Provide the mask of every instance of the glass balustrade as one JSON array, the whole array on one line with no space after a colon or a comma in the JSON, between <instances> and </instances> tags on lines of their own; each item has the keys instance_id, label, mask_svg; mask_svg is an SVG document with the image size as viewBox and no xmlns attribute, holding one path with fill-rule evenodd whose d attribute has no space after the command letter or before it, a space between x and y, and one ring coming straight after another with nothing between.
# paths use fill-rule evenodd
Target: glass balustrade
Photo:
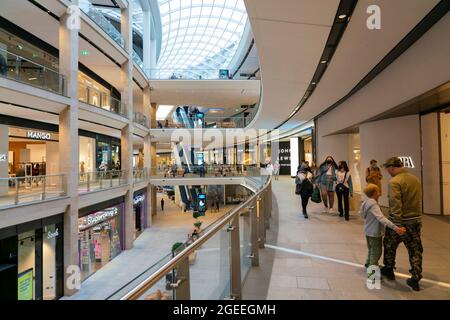
<instances>
[{"instance_id":1,"label":"glass balustrade","mask_svg":"<svg viewBox=\"0 0 450 320\"><path fill-rule=\"evenodd\" d=\"M132 58L135 63L143 70L144 70L144 65L142 60L140 56L133 50L132 54Z\"/></svg>"},{"instance_id":2,"label":"glass balustrade","mask_svg":"<svg viewBox=\"0 0 450 320\"><path fill-rule=\"evenodd\" d=\"M133 172L133 179L134 183L139 183L149 181L149 170L146 168L142 168L144 169L134 169Z\"/></svg>"},{"instance_id":3,"label":"glass balustrade","mask_svg":"<svg viewBox=\"0 0 450 320\"><path fill-rule=\"evenodd\" d=\"M247 201L238 205L203 230L198 230L198 234L184 243L177 243L172 249L172 253L167 254L158 261L152 264L143 272L107 298L113 300L196 300L200 299L215 300L237 300L242 299L242 288L250 268L259 265L259 248L264 247L265 237L265 231L269 226L269 219L271 212L271 181L270 177L265 177L261 182L256 191Z\"/></svg>"},{"instance_id":4,"label":"glass balustrade","mask_svg":"<svg viewBox=\"0 0 450 320\"><path fill-rule=\"evenodd\" d=\"M23 204L42 201L50 199L56 199L67 195L66 190L66 176L62 174L58 174L56 175L34 176L13 177L7 178L0 178L0 208L13 206Z\"/></svg>"},{"instance_id":5,"label":"glass balustrade","mask_svg":"<svg viewBox=\"0 0 450 320\"><path fill-rule=\"evenodd\" d=\"M92 87L87 86L82 83L79 83L78 97L79 101L86 103L93 106L101 108L108 111L122 116L127 118L127 106L119 100L112 97L108 94Z\"/></svg>"},{"instance_id":6,"label":"glass balustrade","mask_svg":"<svg viewBox=\"0 0 450 320\"><path fill-rule=\"evenodd\" d=\"M245 128L249 124L251 120L246 117L215 117L207 116L207 117L200 119L196 117L192 117L192 121L186 122L181 120L177 121L171 120L173 121L157 121L155 129L165 129L186 128L190 129L197 128L217 128L221 129L230 128Z\"/></svg>"},{"instance_id":7,"label":"glass balustrade","mask_svg":"<svg viewBox=\"0 0 450 320\"><path fill-rule=\"evenodd\" d=\"M232 79L228 72L223 72L223 70L215 69L146 69L145 72L148 78L152 80L232 80Z\"/></svg>"},{"instance_id":8,"label":"glass balustrade","mask_svg":"<svg viewBox=\"0 0 450 320\"><path fill-rule=\"evenodd\" d=\"M64 76L58 73L57 71L36 63L28 59L10 52L4 49L0 48L0 76L27 84L49 91L57 93L62 95L66 95L66 80Z\"/></svg>"},{"instance_id":9,"label":"glass balustrade","mask_svg":"<svg viewBox=\"0 0 450 320\"><path fill-rule=\"evenodd\" d=\"M149 125L148 118L146 116L139 112L134 112L134 122L139 124L143 126L148 128L150 127Z\"/></svg>"},{"instance_id":10,"label":"glass balustrade","mask_svg":"<svg viewBox=\"0 0 450 320\"><path fill-rule=\"evenodd\" d=\"M120 46L124 49L124 40L121 34L99 10L97 10L93 4L87 0L79 0L79 7L86 15L90 17L93 22L94 22L104 31Z\"/></svg>"},{"instance_id":11,"label":"glass balustrade","mask_svg":"<svg viewBox=\"0 0 450 320\"><path fill-rule=\"evenodd\" d=\"M214 177L258 177L265 174L265 171L255 165L230 165L226 164L222 165L191 165L190 166L182 165L159 166L151 168L151 178L191 178Z\"/></svg>"},{"instance_id":12,"label":"glass balustrade","mask_svg":"<svg viewBox=\"0 0 450 320\"><path fill-rule=\"evenodd\" d=\"M109 171L101 171L80 173L79 176L78 190L79 194L87 193L97 191L119 187L127 185L127 170L111 170Z\"/></svg>"}]
</instances>

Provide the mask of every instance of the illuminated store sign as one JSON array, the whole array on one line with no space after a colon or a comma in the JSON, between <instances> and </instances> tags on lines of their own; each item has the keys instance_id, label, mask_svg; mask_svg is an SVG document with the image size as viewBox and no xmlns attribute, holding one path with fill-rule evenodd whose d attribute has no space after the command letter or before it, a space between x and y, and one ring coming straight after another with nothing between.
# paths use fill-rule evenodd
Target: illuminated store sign
<instances>
[{"instance_id":1,"label":"illuminated store sign","mask_svg":"<svg viewBox=\"0 0 450 320\"><path fill-rule=\"evenodd\" d=\"M79 227L80 231L82 231L91 227L99 223L103 222L119 215L119 211L117 207L113 207L95 213L79 219Z\"/></svg>"},{"instance_id":2,"label":"illuminated store sign","mask_svg":"<svg viewBox=\"0 0 450 320\"><path fill-rule=\"evenodd\" d=\"M138 196L134 197L134 205L137 205L143 203L145 199L145 197L142 193L141 195L136 195Z\"/></svg>"},{"instance_id":3,"label":"illuminated store sign","mask_svg":"<svg viewBox=\"0 0 450 320\"><path fill-rule=\"evenodd\" d=\"M55 238L59 236L59 229L57 228L54 232L50 231L48 231L47 235L47 239L49 240Z\"/></svg>"},{"instance_id":4,"label":"illuminated store sign","mask_svg":"<svg viewBox=\"0 0 450 320\"><path fill-rule=\"evenodd\" d=\"M291 177L295 177L297 173L297 169L299 165L299 138L297 137L295 138L291 138L290 141L290 171Z\"/></svg>"},{"instance_id":5,"label":"illuminated store sign","mask_svg":"<svg viewBox=\"0 0 450 320\"><path fill-rule=\"evenodd\" d=\"M6 154L0 154L0 162L5 162L9 159L8 158Z\"/></svg>"},{"instance_id":6,"label":"illuminated store sign","mask_svg":"<svg viewBox=\"0 0 450 320\"><path fill-rule=\"evenodd\" d=\"M404 167L407 168L411 168L411 169L415 168L415 166L413 162L412 157L408 156L399 156L399 157L403 163Z\"/></svg>"},{"instance_id":7,"label":"illuminated store sign","mask_svg":"<svg viewBox=\"0 0 450 320\"><path fill-rule=\"evenodd\" d=\"M40 140L51 140L51 134L47 132L42 132L32 131L28 130L27 133L27 138L35 139Z\"/></svg>"}]
</instances>

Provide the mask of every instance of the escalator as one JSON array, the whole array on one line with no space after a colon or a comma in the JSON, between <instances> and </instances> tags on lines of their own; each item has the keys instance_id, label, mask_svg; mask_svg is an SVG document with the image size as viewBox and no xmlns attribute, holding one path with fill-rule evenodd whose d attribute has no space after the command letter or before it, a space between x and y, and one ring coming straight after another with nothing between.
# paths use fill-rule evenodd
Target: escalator
<instances>
[{"instance_id":1,"label":"escalator","mask_svg":"<svg viewBox=\"0 0 450 320\"><path fill-rule=\"evenodd\" d=\"M195 125L193 120L189 117L188 112L185 107L178 107L173 115L174 119L174 123L175 122L182 125L185 128L189 128L187 129L194 128L195 128Z\"/></svg>"},{"instance_id":2,"label":"escalator","mask_svg":"<svg viewBox=\"0 0 450 320\"><path fill-rule=\"evenodd\" d=\"M191 199L189 190L186 186L182 185L180 185L179 188L181 200L185 205L185 209L188 210L192 210L193 202Z\"/></svg>"}]
</instances>

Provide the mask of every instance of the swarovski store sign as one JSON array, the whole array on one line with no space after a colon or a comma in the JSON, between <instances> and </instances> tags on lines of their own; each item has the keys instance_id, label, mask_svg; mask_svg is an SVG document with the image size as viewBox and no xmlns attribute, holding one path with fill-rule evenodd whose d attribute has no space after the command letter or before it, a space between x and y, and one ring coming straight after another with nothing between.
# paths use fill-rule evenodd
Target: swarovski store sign
<instances>
[{"instance_id":1,"label":"swarovski store sign","mask_svg":"<svg viewBox=\"0 0 450 320\"><path fill-rule=\"evenodd\" d=\"M80 219L79 227L80 231L87 229L97 224L107 220L113 218L119 214L119 211L117 207L112 207L114 208L109 208L102 211L97 212L87 216Z\"/></svg>"}]
</instances>

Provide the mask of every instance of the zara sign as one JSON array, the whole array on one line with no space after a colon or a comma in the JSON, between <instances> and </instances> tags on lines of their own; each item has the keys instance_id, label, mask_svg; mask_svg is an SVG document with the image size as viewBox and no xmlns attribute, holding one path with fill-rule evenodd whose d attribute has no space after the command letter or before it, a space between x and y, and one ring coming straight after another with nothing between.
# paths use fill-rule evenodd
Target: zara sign
<instances>
[{"instance_id":1,"label":"zara sign","mask_svg":"<svg viewBox=\"0 0 450 320\"><path fill-rule=\"evenodd\" d=\"M413 162L412 157L408 156L399 156L399 157L401 160L405 168L411 168L411 169L415 168L415 166Z\"/></svg>"},{"instance_id":2,"label":"zara sign","mask_svg":"<svg viewBox=\"0 0 450 320\"><path fill-rule=\"evenodd\" d=\"M8 156L5 154L0 154L0 162L6 162L8 160Z\"/></svg>"}]
</instances>

